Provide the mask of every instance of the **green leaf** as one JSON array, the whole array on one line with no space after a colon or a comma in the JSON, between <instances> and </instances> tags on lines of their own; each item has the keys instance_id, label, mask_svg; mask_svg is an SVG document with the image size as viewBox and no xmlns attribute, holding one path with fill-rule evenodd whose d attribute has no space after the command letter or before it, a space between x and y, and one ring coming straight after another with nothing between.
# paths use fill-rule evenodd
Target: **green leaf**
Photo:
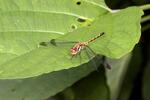
<instances>
[{"instance_id":1,"label":"green leaf","mask_svg":"<svg viewBox=\"0 0 150 100\"><path fill-rule=\"evenodd\" d=\"M85 0L88 1L96 5L100 5L98 6L103 7L108 8L105 2L105 0Z\"/></svg>"},{"instance_id":2,"label":"green leaf","mask_svg":"<svg viewBox=\"0 0 150 100\"><path fill-rule=\"evenodd\" d=\"M55 1L53 0L21 0L23 1L17 0L1 0L0 3L0 11L5 11L3 12L10 11L13 13L13 11L17 11L33 13L33 12L40 13L46 13L44 14L51 13L55 13L59 14L60 13L72 16L76 16L86 18L95 18L95 16L108 12L106 6L104 7L99 7L106 4L105 3L104 0L62 0L64 1L60 0ZM77 3L80 2L80 4ZM88 11L87 9L88 7Z\"/></svg>"},{"instance_id":3,"label":"green leaf","mask_svg":"<svg viewBox=\"0 0 150 100\"><path fill-rule=\"evenodd\" d=\"M7 53L0 53L0 64L2 64L16 57L18 56L16 55L15 55Z\"/></svg>"},{"instance_id":4,"label":"green leaf","mask_svg":"<svg viewBox=\"0 0 150 100\"><path fill-rule=\"evenodd\" d=\"M99 66L99 69L96 71L91 73L91 74L77 82L75 84L61 92L54 96L48 99L52 100L50 99L54 100L52 99L61 100L108 100L110 99L110 95L109 92L110 92L106 81L105 70L103 66Z\"/></svg>"},{"instance_id":5,"label":"green leaf","mask_svg":"<svg viewBox=\"0 0 150 100\"><path fill-rule=\"evenodd\" d=\"M141 17L143 13L139 8L135 7L132 7L125 9L115 13L109 13L99 17L93 22L89 28L86 27L78 29L70 34L67 34L59 38L62 40L78 41L85 41L89 40L103 32L104 32L104 35L88 45L96 52L96 53L104 55L111 58L119 58L128 53L133 49L136 43L138 43L141 33L141 28L140 23Z\"/></svg>"},{"instance_id":6,"label":"green leaf","mask_svg":"<svg viewBox=\"0 0 150 100\"><path fill-rule=\"evenodd\" d=\"M72 90L74 94L74 99L72 100L109 100L110 97L108 96L110 96L109 93L110 92L106 82L106 76L105 78L104 68L103 70L101 69L100 68L99 72L94 72L90 74L90 75L85 78L84 78L72 86Z\"/></svg>"},{"instance_id":7,"label":"green leaf","mask_svg":"<svg viewBox=\"0 0 150 100\"><path fill-rule=\"evenodd\" d=\"M120 90L118 95L118 99L116 100L129 100L130 97L135 84L135 79L136 79L138 74L141 69L140 69L142 61L141 46L142 45L136 45L136 47L135 47L130 60L129 64L126 66L128 67L123 79L119 90Z\"/></svg>"},{"instance_id":8,"label":"green leaf","mask_svg":"<svg viewBox=\"0 0 150 100\"><path fill-rule=\"evenodd\" d=\"M82 0L80 5L77 5L78 0L73 0L75 1L69 0L56 0L58 1L52 0L4 0L0 0L0 53L3 54L0 58L3 59L7 59L7 61L15 59L33 51L38 48L38 46L39 42L43 41L47 41L53 38L57 38L66 33L71 32L78 28L87 26L87 25L93 21L96 16L101 15L102 15L108 12L107 7L100 7L100 5L104 4L104 0L100 0L99 4L96 4L97 0L93 1L89 0ZM82 23L78 21L80 19L85 20L86 18L86 22ZM19 68L17 69L25 69L20 67L19 66L19 62L17 65ZM4 63L1 59L0 64L4 64ZM33 76L28 74L27 76L25 75L24 77ZM0 73L4 71L0 70ZM8 58L8 53L10 55ZM32 67L30 66L30 68L34 68ZM9 59L10 56L11 59ZM14 71L15 72L18 70Z\"/></svg>"},{"instance_id":9,"label":"green leaf","mask_svg":"<svg viewBox=\"0 0 150 100\"><path fill-rule=\"evenodd\" d=\"M50 0L21 0L23 1L17 0L0 0L0 52L3 53L10 53L18 55L23 54L32 50L35 49L40 41L46 41L60 36L66 33L71 32L76 29L82 27L86 26L89 23L97 16L101 14L103 15L104 14L108 12L105 8L100 7L97 5L93 4L87 0L87 1L83 0L81 5L77 5L76 2L78 1L66 0L56 0L58 1ZM78 22L78 19L82 19L87 19L86 23L82 23Z\"/></svg>"},{"instance_id":10,"label":"green leaf","mask_svg":"<svg viewBox=\"0 0 150 100\"><path fill-rule=\"evenodd\" d=\"M131 56L131 54L129 54L125 56L118 60L108 59L109 64L113 67L112 68L111 70L106 70L107 74L106 72L107 78L107 82L110 90L110 94L111 98L110 100L117 100L117 99L119 95L122 83L124 79L124 75L125 75L129 66L128 66Z\"/></svg>"},{"instance_id":11,"label":"green leaf","mask_svg":"<svg viewBox=\"0 0 150 100\"><path fill-rule=\"evenodd\" d=\"M96 53L105 55L109 57L116 58L118 58L122 56L131 51L134 46L138 41L140 36L140 20L142 13L142 12L139 8L135 7L131 7L116 13L110 13L99 16L94 22L95 23L91 23L90 22L91 26L84 27L76 30L61 37L60 38L61 40L72 41L84 41L89 39L97 35L101 32L105 32L105 34L94 42L90 44L90 46ZM40 41L48 41L48 34L47 32L47 36L41 35L36 35L37 39L32 38L34 37L28 38L31 40L24 40L25 42L21 42L21 46L19 41L19 47L23 46L23 48L19 49L13 45L9 42L9 44L3 45L1 46L4 46L2 50L4 52L9 51L7 52L19 53L17 57L7 62L0 65L0 78L7 79L22 78L31 77L43 74L43 73L47 73L64 69L66 69L78 66L83 63L85 63L90 60L89 59L85 53L82 54L82 63L80 63L79 59L75 58L71 60L70 52L69 52L72 45L55 46L51 45L47 47L39 47L41 48L36 47L39 40ZM37 26L45 28L46 27L45 22L40 26L36 23ZM86 21L89 25L89 20L84 20L84 22L79 22L85 24ZM8 49L7 45L8 46L11 46L16 48L12 49ZM55 37L50 35L49 34L49 39L53 37ZM35 45L30 47L30 43L32 46L32 42ZM23 11L20 13L24 15ZM41 14L35 17L35 18L40 16ZM20 14L17 15L20 17ZM48 16L45 17L48 19ZM28 50L26 50L27 48L28 46ZM45 13L44 15L41 16L45 16ZM70 22L68 25L71 24ZM12 13L9 14L12 15ZM32 36L31 33L30 36ZM26 18L29 16L25 17ZM48 20L51 21L53 20ZM18 28L21 29L23 28ZM10 35L5 35L8 36ZM35 48L37 49L32 49ZM54 15L57 18L56 16Z\"/></svg>"},{"instance_id":12,"label":"green leaf","mask_svg":"<svg viewBox=\"0 0 150 100\"><path fill-rule=\"evenodd\" d=\"M59 92L72 85L73 83L86 76L91 72L94 71L94 67L86 64L84 66L70 69L68 70L64 70L47 74L40 76L32 78L23 79L13 80L0 80L0 98L3 100L24 100L22 99L29 100L45 100L49 97L54 95Z\"/></svg>"}]
</instances>

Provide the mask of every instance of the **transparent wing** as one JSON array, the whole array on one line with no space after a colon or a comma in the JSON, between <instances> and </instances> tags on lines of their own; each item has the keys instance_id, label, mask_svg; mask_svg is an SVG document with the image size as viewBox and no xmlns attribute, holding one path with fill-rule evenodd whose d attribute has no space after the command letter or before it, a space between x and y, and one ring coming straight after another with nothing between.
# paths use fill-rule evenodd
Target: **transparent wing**
<instances>
[{"instance_id":1,"label":"transparent wing","mask_svg":"<svg viewBox=\"0 0 150 100\"><path fill-rule=\"evenodd\" d=\"M39 44L40 46L44 46L55 45L53 46L61 45L66 44L64 45L69 44L79 43L75 41L64 41L53 39L49 40L51 41L44 42L40 42Z\"/></svg>"},{"instance_id":2,"label":"transparent wing","mask_svg":"<svg viewBox=\"0 0 150 100\"><path fill-rule=\"evenodd\" d=\"M96 68L98 68L97 65L94 64L94 63L99 62L101 63L99 64L101 64L108 69L111 69L111 67L106 60L106 57L105 56L96 54L88 45L87 48L87 49L89 52L90 53L93 55L95 55L95 59L94 57L95 61L93 61L94 66L96 66Z\"/></svg>"},{"instance_id":3,"label":"transparent wing","mask_svg":"<svg viewBox=\"0 0 150 100\"><path fill-rule=\"evenodd\" d=\"M96 60L92 58L95 56L96 58L96 54L90 47L86 47L88 48L85 48L85 53L86 51L87 56L91 61L92 67L93 65L98 72L98 65ZM90 48L90 49L89 50L89 48Z\"/></svg>"}]
</instances>

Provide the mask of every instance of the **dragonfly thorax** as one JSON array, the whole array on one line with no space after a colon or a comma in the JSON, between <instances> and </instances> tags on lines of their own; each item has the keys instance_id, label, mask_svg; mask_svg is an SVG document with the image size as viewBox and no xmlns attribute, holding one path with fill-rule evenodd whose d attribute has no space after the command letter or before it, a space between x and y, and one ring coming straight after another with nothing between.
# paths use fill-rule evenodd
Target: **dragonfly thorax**
<instances>
[{"instance_id":1,"label":"dragonfly thorax","mask_svg":"<svg viewBox=\"0 0 150 100\"><path fill-rule=\"evenodd\" d=\"M71 55L75 55L79 53L80 51L81 53L81 50L85 48L86 45L87 47L88 43L89 42L80 42L76 43L70 50L71 52Z\"/></svg>"}]
</instances>

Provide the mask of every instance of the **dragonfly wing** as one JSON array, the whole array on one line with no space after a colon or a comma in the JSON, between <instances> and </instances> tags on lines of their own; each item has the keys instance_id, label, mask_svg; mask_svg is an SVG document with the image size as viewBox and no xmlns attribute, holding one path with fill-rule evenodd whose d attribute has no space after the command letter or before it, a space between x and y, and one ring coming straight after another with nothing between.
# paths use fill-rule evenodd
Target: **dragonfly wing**
<instances>
[{"instance_id":1,"label":"dragonfly wing","mask_svg":"<svg viewBox=\"0 0 150 100\"><path fill-rule=\"evenodd\" d=\"M54 46L66 44L70 44L79 43L75 41L62 41L54 39L49 40L51 41L44 42L40 42L39 45L44 46L54 45Z\"/></svg>"},{"instance_id":2,"label":"dragonfly wing","mask_svg":"<svg viewBox=\"0 0 150 100\"><path fill-rule=\"evenodd\" d=\"M89 50L94 56L98 55L87 45L88 46L86 46L88 50L89 48Z\"/></svg>"},{"instance_id":3,"label":"dragonfly wing","mask_svg":"<svg viewBox=\"0 0 150 100\"><path fill-rule=\"evenodd\" d=\"M49 41L51 42L50 43L54 45L61 44L68 44L79 43L76 41L64 41L53 39Z\"/></svg>"},{"instance_id":4,"label":"dragonfly wing","mask_svg":"<svg viewBox=\"0 0 150 100\"><path fill-rule=\"evenodd\" d=\"M100 61L102 65L108 69L111 69L111 67L107 61L106 62L106 57L102 55L101 55L96 56L97 54L88 46L87 45L87 49L91 52L88 52L93 54L91 55L95 55L96 57L95 56L96 60L96 61Z\"/></svg>"},{"instance_id":5,"label":"dragonfly wing","mask_svg":"<svg viewBox=\"0 0 150 100\"><path fill-rule=\"evenodd\" d=\"M92 66L94 66L96 70L98 71L98 66L96 60L92 59L93 58L92 56L94 55L90 53L92 51L89 51L89 49L88 48L85 48L85 52L86 52L87 57L91 60ZM92 59L92 60L91 59Z\"/></svg>"}]
</instances>

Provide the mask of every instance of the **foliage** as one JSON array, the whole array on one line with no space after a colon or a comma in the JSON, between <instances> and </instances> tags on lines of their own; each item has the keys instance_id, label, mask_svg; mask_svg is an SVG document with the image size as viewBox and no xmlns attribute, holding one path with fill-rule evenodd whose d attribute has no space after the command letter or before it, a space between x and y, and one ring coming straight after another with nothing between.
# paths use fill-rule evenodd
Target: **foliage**
<instances>
[{"instance_id":1,"label":"foliage","mask_svg":"<svg viewBox=\"0 0 150 100\"><path fill-rule=\"evenodd\" d=\"M1 6L2 11L1 20L1 36L1 53L8 55L16 55L11 58L3 58L7 60L1 63L0 68L0 79L9 79L24 78L36 76L40 75L44 73L48 73L78 66L81 64L77 59L70 61L70 57L69 50L72 46L61 46L55 47L51 45L47 48L43 47L38 47L40 42L47 41L54 38L59 37L60 40L69 41L85 41L93 37L98 35L99 33L104 32L104 36L93 43L91 43L91 47L97 54L101 54L113 58L118 58L127 53L131 51L134 46L138 41L140 36L140 20L142 12L139 8L135 7L128 8L124 10L114 13L109 12L108 10L90 3L86 1L81 2L80 9L84 9L85 6L91 7L90 12L84 11L89 15L79 15L81 10L77 13L72 11L71 14L65 14L68 13L66 9L66 13L61 12L56 10L59 8L55 8L54 11L50 10L48 14L44 8L36 10L38 3L45 3L46 1L40 1L42 2L32 2L33 6L35 4L34 9L30 8L30 12L27 8L18 9L11 5L12 9L6 9L4 3L2 7ZM76 16L81 16L88 19L84 19L78 27L76 19L82 18ZM56 6L62 2L57 1L57 3L54 1L47 1L48 3L44 5L49 7L49 3L52 4L56 3ZM75 6L80 6L74 2L70 1L66 1L64 7L69 3ZM77 27L74 31L70 32L69 28L73 25ZM84 53L82 63L86 63L88 60ZM20 2L14 2L16 5L21 6ZM58 33L67 34L63 36L58 36ZM24 7L28 7L30 3L28 2ZM96 12L92 16L91 14L92 10ZM97 8L97 13L95 10ZM90 27L87 26L90 24ZM119 27L117 26L122 25Z\"/></svg>"},{"instance_id":2,"label":"foliage","mask_svg":"<svg viewBox=\"0 0 150 100\"><path fill-rule=\"evenodd\" d=\"M141 27L140 22L144 23L148 21L148 17L147 17L141 21L141 17L143 14L142 10L146 6L138 7L133 6L125 8L121 10L110 10L106 5L104 0L29 0L0 0L0 80L0 98L4 100L56 100L100 100L122 100L122 96L128 100L134 86L132 82L138 74L140 67L134 63L135 61L135 52L137 48L134 47L139 41L141 34ZM65 44L65 42L74 41L86 41L97 36L104 31L104 35L89 44L90 48L100 56L91 55L90 60L85 51L81 52L81 57L78 56L71 59L70 49L74 44ZM145 74L144 86L145 86L144 90L146 100L149 98L146 93L150 92L145 89L149 86L147 83L147 74ZM52 38L63 43L61 44L54 45L49 42ZM113 68L110 70L104 68L105 62L107 62ZM50 43L46 46L39 45L43 42ZM131 83L127 85L125 84L124 79ZM141 61L141 56L138 56L139 64ZM135 71L135 65L139 67ZM99 68L95 72L95 67ZM131 74L131 70L133 70L134 74ZM105 60L103 56L108 57ZM134 48L134 52L130 53L133 49ZM145 32L148 28L144 28ZM131 65L133 69L129 69ZM129 90L125 90L127 86ZM106 4L109 4L108 0ZM150 6L148 5L146 9ZM123 6L119 8L125 7Z\"/></svg>"}]
</instances>

